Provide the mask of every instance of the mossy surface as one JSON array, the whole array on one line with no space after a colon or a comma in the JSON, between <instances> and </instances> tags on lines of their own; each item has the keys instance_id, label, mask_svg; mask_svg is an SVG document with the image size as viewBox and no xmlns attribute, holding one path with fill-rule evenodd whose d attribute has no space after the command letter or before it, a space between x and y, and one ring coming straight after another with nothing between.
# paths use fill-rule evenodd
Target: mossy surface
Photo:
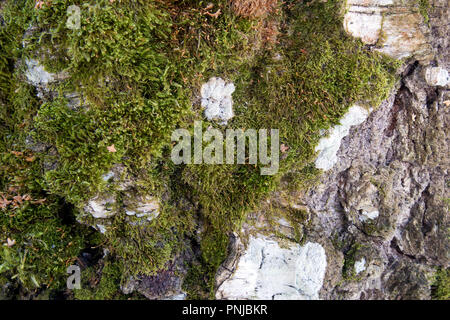
<instances>
[{"instance_id":1,"label":"mossy surface","mask_svg":"<svg viewBox=\"0 0 450 320\"><path fill-rule=\"evenodd\" d=\"M74 262L81 249L85 246L92 233L87 227L74 223L75 208L56 195L50 195L41 187L41 170L39 156L24 147L27 135L32 126L32 118L39 108L39 101L36 97L35 88L24 82L19 69L15 68L20 58L28 53L22 46L22 37L32 18L32 3L24 1L10 1L3 8L2 15L4 23L0 29L0 41L2 49L0 55L0 202L0 239L1 244L0 257L0 286L10 283L14 289L6 295L21 295L31 297L47 289L56 290L65 284L66 268Z\"/></svg>"},{"instance_id":2,"label":"mossy surface","mask_svg":"<svg viewBox=\"0 0 450 320\"><path fill-rule=\"evenodd\" d=\"M46 198L46 202L1 210L4 222L2 242L21 226L15 212L24 212L24 218L40 222L27 224L27 228L47 228L55 234L43 242L51 246L61 227L67 237L56 244L62 250L39 251L47 257L59 256L51 266L36 260L27 260L26 270L40 270L38 284L49 284L50 273L63 276L68 261L73 261L81 248L92 241L84 239L86 233L75 221L66 225L59 217L67 202L76 217L80 217L85 202L100 192L111 192L120 202L122 190L109 190L101 177L116 164L123 164L130 176L139 177L139 192L166 195L159 218L144 226L128 224L125 212L119 209L101 243L110 250L111 264L101 277L100 290L78 292L80 298L116 298L116 282L131 275L152 274L165 267L174 255L182 250L187 237L199 241L201 255L193 266L184 285L191 297L204 298L213 296L215 272L227 255L228 233L239 230L247 214L284 180L293 188L304 187L320 172L313 167L314 149L321 136L319 131L335 125L353 102L376 107L387 95L395 80L395 71L398 63L371 51L360 42L347 36L342 29L341 1L315 2L287 2L267 17L277 29L277 43L268 44L261 40L260 20L237 17L225 1L213 1L214 7L207 10L207 3L200 1L78 1L55 0L34 10L34 1L24 1L19 5L10 4L4 9L5 25L1 28L0 40L5 47L0 60L0 149L3 171L0 175L0 192L4 193L21 180L21 194L27 193L35 200ZM236 115L227 128L280 129L280 142L285 146L279 172L273 176L260 176L260 165L175 165L170 161L171 133L177 127L192 129L194 120L204 119L197 101L200 85L213 76L219 76L235 82L234 105ZM14 67L27 57L35 57L50 71L67 76L51 87L52 95L39 100L33 87L27 84L19 70ZM81 29L66 29L67 6L77 4L81 9ZM26 142L28 135L55 151L32 152ZM29 243L28 232L22 232L8 252ZM69 107L66 96L74 91L80 96L81 105ZM20 250L16 255L8 270L19 270ZM23 36L31 23L34 27L31 34L27 34L27 46L21 46ZM30 286L26 276L20 278L24 287ZM204 121L204 126L226 128ZM114 259L124 263L114 264Z\"/></svg>"},{"instance_id":3,"label":"mossy surface","mask_svg":"<svg viewBox=\"0 0 450 320\"><path fill-rule=\"evenodd\" d=\"M423 16L424 21L428 26L429 24L429 10L431 9L431 5L429 0L418 0L419 11L422 16Z\"/></svg>"},{"instance_id":4,"label":"mossy surface","mask_svg":"<svg viewBox=\"0 0 450 320\"><path fill-rule=\"evenodd\" d=\"M356 279L355 262L356 264L357 256L358 254L363 247L363 245L359 243L353 243L351 246L345 253L344 263L342 271L343 276L344 280L348 280L351 281Z\"/></svg>"},{"instance_id":5,"label":"mossy surface","mask_svg":"<svg viewBox=\"0 0 450 320\"><path fill-rule=\"evenodd\" d=\"M123 294L120 288L123 278L122 274L123 266L121 266L119 262L106 259L93 266L88 267L82 271L81 288L73 290L73 297L77 300L126 300L131 299L138 300L145 299L140 295L136 293L129 295Z\"/></svg>"},{"instance_id":6,"label":"mossy surface","mask_svg":"<svg viewBox=\"0 0 450 320\"><path fill-rule=\"evenodd\" d=\"M369 51L362 43L347 36L342 29L341 17L337 13L341 7L339 2L329 1L325 3L305 3L293 6L277 18L283 21L278 47L268 50L263 50L251 60L251 64L242 64L238 70L219 70L236 84L235 100L236 116L228 125L234 128L276 128L280 130L280 142L289 148L283 156L278 174L274 176L260 176L259 166L242 165L226 166L189 165L184 171L184 179L192 187L195 198L200 204L202 215L207 218L209 231L221 233L239 229L247 213L271 191L277 187L282 176L293 186L306 186L318 172L311 164L315 154L314 149L320 137L319 131L337 123L350 105L357 102L375 107L386 97L395 80L395 73L398 63ZM208 247L216 247L214 254L218 262L223 258L226 247L221 237L214 237L213 245L210 240L203 246L207 261L211 261L212 266L218 263L210 257Z\"/></svg>"},{"instance_id":7,"label":"mossy surface","mask_svg":"<svg viewBox=\"0 0 450 320\"><path fill-rule=\"evenodd\" d=\"M450 269L446 268L448 269L438 269L435 275L435 281L432 288L432 298L436 300L450 300Z\"/></svg>"}]
</instances>

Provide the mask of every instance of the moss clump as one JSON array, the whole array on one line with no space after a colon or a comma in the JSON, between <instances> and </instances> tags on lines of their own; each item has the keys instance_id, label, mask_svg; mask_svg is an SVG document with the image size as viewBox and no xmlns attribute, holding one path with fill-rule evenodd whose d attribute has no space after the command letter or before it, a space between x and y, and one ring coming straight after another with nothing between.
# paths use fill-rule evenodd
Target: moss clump
<instances>
[{"instance_id":1,"label":"moss clump","mask_svg":"<svg viewBox=\"0 0 450 320\"><path fill-rule=\"evenodd\" d=\"M9 1L2 5L0 28L0 46L2 49L0 53L0 99L4 101L6 100L10 91L13 78L11 77L15 63L21 55L23 51L20 45L22 40L22 37L32 17L31 2L24 0L19 1ZM5 108L2 108L1 113L5 112Z\"/></svg>"},{"instance_id":2,"label":"moss clump","mask_svg":"<svg viewBox=\"0 0 450 320\"><path fill-rule=\"evenodd\" d=\"M363 247L363 245L359 243L353 243L349 249L345 252L344 264L343 267L342 272L344 280L346 280L351 281L356 279L355 264L357 259L357 255Z\"/></svg>"},{"instance_id":3,"label":"moss clump","mask_svg":"<svg viewBox=\"0 0 450 320\"><path fill-rule=\"evenodd\" d=\"M39 155L26 148L27 132L31 128L32 116L39 106L33 88L20 80L17 75L11 73L11 91L6 98L0 101L0 105L7 116L0 116L0 232L1 245L0 256L0 280L1 284L16 282L20 292L25 295L38 293L45 288L54 291L60 290L65 286L66 268L74 262L81 249L85 247L90 240L91 231L87 228L74 222L75 211L73 207L58 196L46 193L42 188L40 183L42 174L41 161Z\"/></svg>"},{"instance_id":4,"label":"moss clump","mask_svg":"<svg viewBox=\"0 0 450 320\"><path fill-rule=\"evenodd\" d=\"M158 271L163 270L171 259L183 249L183 242L186 236L192 233L195 226L192 216L185 212L177 212L173 209L167 208L158 218L149 223L144 223L125 221L126 214L117 215L112 224L112 230L106 233L107 244L110 249L112 254L122 261L123 268L122 273L123 277L136 276L140 274L153 275Z\"/></svg>"},{"instance_id":5,"label":"moss clump","mask_svg":"<svg viewBox=\"0 0 450 320\"><path fill-rule=\"evenodd\" d=\"M130 296L125 295L121 292L120 285L122 281L122 272L123 268L118 262L114 262L108 259L106 259L94 266L89 267L82 270L81 288L74 290L74 298L78 300L123 300L131 298L136 299L142 298L137 293Z\"/></svg>"},{"instance_id":6,"label":"moss clump","mask_svg":"<svg viewBox=\"0 0 450 320\"><path fill-rule=\"evenodd\" d=\"M89 112L81 112L68 108L66 99L58 98L51 102L42 104L34 121L35 132L33 136L36 140L55 147L58 154L47 154L42 157L43 161L54 162L55 167L45 173L44 177L46 185L46 189L53 193L63 196L72 203L77 203L98 191L104 169L109 167L120 158L120 153L112 153L107 150L108 144L103 141L103 136L97 129L98 127Z\"/></svg>"},{"instance_id":7,"label":"moss clump","mask_svg":"<svg viewBox=\"0 0 450 320\"><path fill-rule=\"evenodd\" d=\"M0 232L2 239L10 238L15 243L11 246L3 245L0 254L0 278L3 282L17 278L24 287L38 289L44 285L53 288L59 288L65 281L66 268L73 263L75 258L84 245L83 236L76 233L81 231L75 226L64 225L58 215L58 208L56 204L35 206L26 204L21 208L2 215L0 221L2 226Z\"/></svg>"},{"instance_id":8,"label":"moss clump","mask_svg":"<svg viewBox=\"0 0 450 320\"><path fill-rule=\"evenodd\" d=\"M450 300L450 269L446 268L448 269L438 269L438 270L435 275L435 281L432 287L432 298L436 300Z\"/></svg>"},{"instance_id":9,"label":"moss clump","mask_svg":"<svg viewBox=\"0 0 450 320\"><path fill-rule=\"evenodd\" d=\"M20 68L16 69L21 57L27 56L28 50L22 47L22 38L33 16L34 1L9 1L3 6L2 15L5 24L0 26L0 44L2 48L0 55L0 229L0 284L12 283L22 296L32 296L45 290L54 292L65 287L66 267L73 263L80 251L89 240L91 232L85 227L74 223L75 210L60 197L47 194L42 188L41 183L42 170L39 156L27 147L27 137L32 128L33 118L40 106L34 88L23 81Z\"/></svg>"},{"instance_id":10,"label":"moss clump","mask_svg":"<svg viewBox=\"0 0 450 320\"><path fill-rule=\"evenodd\" d=\"M431 6L429 0L418 0L419 11L422 16L423 16L424 21L428 26L429 24L429 16L428 11L430 10Z\"/></svg>"},{"instance_id":11,"label":"moss clump","mask_svg":"<svg viewBox=\"0 0 450 320\"><path fill-rule=\"evenodd\" d=\"M176 64L170 56L172 49L170 38L171 22L168 13L157 8L154 3L120 1L112 3L108 1L97 1L85 2L81 7L81 27L78 31L65 28L67 8L71 1L53 1L51 5L43 6L37 13L37 30L53 30L49 33L44 32L34 42L45 57L44 62L47 68L55 72L67 72L71 78L60 89L59 98L42 107L35 128L45 136L38 137L56 146L59 156L59 166L47 175L48 189L64 194L74 202L81 202L93 196L100 185L99 177L110 169L112 164L121 161L139 171L152 157L160 155L163 146L168 146L171 132L179 123L188 110L189 105L179 83L180 77ZM67 110L67 104L60 96L74 89L82 96L85 110ZM58 119L47 121L54 111L68 120L61 123ZM67 190L67 183L74 180L76 174L76 189ZM107 147L113 145L117 152L108 152Z\"/></svg>"},{"instance_id":12,"label":"moss clump","mask_svg":"<svg viewBox=\"0 0 450 320\"><path fill-rule=\"evenodd\" d=\"M89 235L87 228L73 223L73 209L70 205L66 205L60 197L50 195L43 191L40 185L41 170L39 157L30 150L25 149L26 131L30 125L31 117L29 113L37 106L33 91L31 87L19 81L15 75L11 74L12 82L11 94L1 101L1 107L8 112L8 117L0 117L1 138L0 149L0 236L2 247L0 254L0 281L4 283L16 280L25 292L30 291L35 292L45 286L52 289L58 289L63 285L67 266L71 264L85 244L85 240Z\"/></svg>"},{"instance_id":13,"label":"moss clump","mask_svg":"<svg viewBox=\"0 0 450 320\"><path fill-rule=\"evenodd\" d=\"M64 70L70 74L70 79L61 90L75 89L83 95L88 106L89 111L69 110L64 100L60 98L43 105L35 121L36 139L57 147L58 166L45 174L46 189L50 190L80 204L102 189L101 176L114 163L121 162L128 166L131 172L138 172L141 176L144 167L153 167L156 162L164 162L159 168L170 167L167 153L161 155L165 146L169 146L171 132L187 114L187 94L180 88L180 84L197 86L209 74L227 65L228 70L243 63L248 57L249 42L246 38L251 29L252 23L244 19L238 21L226 8L223 1L217 1L214 5L224 13L216 18L209 16L201 4L186 3L175 6L170 3L166 5L122 2L111 4L106 1L100 5L91 3L84 5L82 20L91 21L76 32L64 29L64 17L68 5L68 1L57 1L39 10L37 20L40 30L57 30L40 37L39 46L46 57L45 63L48 69L57 72ZM173 213L163 214L154 225L142 227L127 225L123 211L115 218L113 231L107 235L112 252L129 261L127 270L132 273L152 273L164 266L173 254L180 237L192 229L192 218L188 215L181 217ZM149 175L147 183L151 184L169 171L164 170ZM242 210L221 223L222 227L234 223L234 216L242 216ZM113 155L106 153L106 146L114 144L117 150ZM207 213L207 218L219 222L225 215L215 216ZM211 259L216 267L220 262L211 255ZM222 240L227 239L224 231L220 236ZM120 16L121 24L114 23ZM236 182L240 177L232 177ZM76 178L77 184L71 183ZM253 174L255 180L260 178ZM173 229L177 230L175 238Z\"/></svg>"},{"instance_id":14,"label":"moss clump","mask_svg":"<svg viewBox=\"0 0 450 320\"><path fill-rule=\"evenodd\" d=\"M183 288L187 293L187 299L194 300L201 300L214 299L214 279L210 277L214 276L215 269L210 267L204 260L193 262L189 267L188 272L183 282Z\"/></svg>"}]
</instances>

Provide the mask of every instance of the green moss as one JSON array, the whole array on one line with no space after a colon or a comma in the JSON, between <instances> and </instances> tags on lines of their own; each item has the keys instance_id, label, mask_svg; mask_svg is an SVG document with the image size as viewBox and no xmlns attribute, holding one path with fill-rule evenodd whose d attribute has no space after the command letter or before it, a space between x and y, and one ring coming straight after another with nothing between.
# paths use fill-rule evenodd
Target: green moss
<instances>
[{"instance_id":1,"label":"green moss","mask_svg":"<svg viewBox=\"0 0 450 320\"><path fill-rule=\"evenodd\" d=\"M125 295L121 292L120 285L122 282L122 274L123 266L121 266L119 262L114 262L107 258L106 261L102 261L100 264L86 268L81 271L82 277L80 287L82 288L74 290L74 298L78 300L123 300L132 298L135 299L143 299L139 294L135 293L131 295Z\"/></svg>"},{"instance_id":2,"label":"green moss","mask_svg":"<svg viewBox=\"0 0 450 320\"><path fill-rule=\"evenodd\" d=\"M191 263L189 266L188 272L183 282L183 289L187 294L187 299L192 300L201 300L214 299L214 290L215 278L214 278L216 269L205 262L205 261L202 260Z\"/></svg>"},{"instance_id":3,"label":"green moss","mask_svg":"<svg viewBox=\"0 0 450 320\"><path fill-rule=\"evenodd\" d=\"M181 241L185 235L184 225L177 224L185 219L175 219L175 215L167 218L162 216L159 220L154 222L149 225L141 225L124 221L125 215L118 215L113 222L113 230L106 235L113 253L125 261L124 276L142 274L152 275L165 267L167 262L181 249ZM174 224L169 224L171 220Z\"/></svg>"},{"instance_id":4,"label":"green moss","mask_svg":"<svg viewBox=\"0 0 450 320\"><path fill-rule=\"evenodd\" d=\"M66 197L71 203L76 203L96 193L101 180L101 176L105 169L110 167L114 160L119 159L121 153L112 153L107 150L108 144L103 141L103 136L97 130L97 126L90 112L85 113L69 109L65 100L60 98L49 103L44 103L40 108L34 123L36 130L34 138L39 141L56 147L57 154L45 154L41 160L48 162L55 162L54 167L47 171L44 176L47 191Z\"/></svg>"},{"instance_id":5,"label":"green moss","mask_svg":"<svg viewBox=\"0 0 450 320\"><path fill-rule=\"evenodd\" d=\"M16 242L12 247L3 246L0 255L0 273L4 281L17 278L23 286L36 289L44 285L58 288L64 283L67 266L73 263L74 259L84 244L83 237L75 233L79 231L75 227L63 225L56 211L56 204L35 207L26 205L20 209L3 216L1 220L1 233L2 239L9 238ZM40 218L36 222L36 217Z\"/></svg>"},{"instance_id":6,"label":"green moss","mask_svg":"<svg viewBox=\"0 0 450 320\"><path fill-rule=\"evenodd\" d=\"M355 265L357 258L357 256L363 245L359 243L353 243L351 246L345 253L343 269L342 268L343 279L346 280L350 281L357 280L355 269Z\"/></svg>"},{"instance_id":7,"label":"green moss","mask_svg":"<svg viewBox=\"0 0 450 320\"><path fill-rule=\"evenodd\" d=\"M36 128L57 142L57 150L63 161L57 169L50 173L47 181L52 181L48 188L60 193L73 178L73 172L78 176L77 187L63 195L70 197L71 201L78 202L85 200L99 189L99 177L108 171L112 164L122 158L125 164L137 170L148 163L152 157L160 155L163 147L170 144L170 134L187 112L189 105L178 81L180 77L175 64L169 57L172 49L169 37L171 24L168 14L151 5L140 2L134 3L122 1L112 4L108 1L85 2L81 8L83 22L79 30L70 30L65 27L67 8L71 1L53 1L50 6L45 6L38 11L37 24L41 29L54 31L41 34L36 45L46 57L44 62L48 69L58 72L66 71L71 78L60 91L58 99L41 110L44 118L36 122ZM90 109L85 112L67 110L61 95L74 89L83 97L84 107ZM46 121L53 111L58 109L62 116L72 116L64 123ZM108 154L106 147L114 144L118 153ZM72 158L74 154L78 154L77 159ZM73 128L74 122L79 127Z\"/></svg>"},{"instance_id":8,"label":"green moss","mask_svg":"<svg viewBox=\"0 0 450 320\"><path fill-rule=\"evenodd\" d=\"M22 46L22 38L33 16L34 1L9 1L3 6L2 14L5 24L0 27L0 39L2 50L0 55L0 198L2 203L0 211L0 282L14 284L23 295L34 295L46 289L47 295L65 287L66 270L89 240L91 233L86 227L73 223L75 213L73 207L65 202L61 197L47 194L41 187L42 170L39 156L27 147L27 137L33 126L33 119L40 105L34 88L23 81L22 69L14 67L20 64L20 59L27 55L28 50Z\"/></svg>"},{"instance_id":9,"label":"green moss","mask_svg":"<svg viewBox=\"0 0 450 320\"><path fill-rule=\"evenodd\" d=\"M4 101L7 97L13 80L11 76L13 72L15 63L22 53L23 49L21 45L22 37L28 24L32 18L31 1L22 0L20 1L9 1L3 4L2 17L4 21L4 25L0 25L0 46L2 49L0 53L0 99ZM2 107L2 113L4 110Z\"/></svg>"},{"instance_id":10,"label":"green moss","mask_svg":"<svg viewBox=\"0 0 450 320\"><path fill-rule=\"evenodd\" d=\"M33 109L37 107L32 88L20 81L12 74L12 94L6 99L4 107L8 108L8 117L2 118L2 129L0 148L0 197L3 202L3 207L0 211L0 238L3 245L8 238L15 243L10 246L3 246L0 255L0 277L2 283L16 280L25 290L35 291L45 286L51 289L58 289L65 283L66 269L73 262L89 235L87 228L70 222L74 215L72 207L65 205L60 197L47 194L42 189L39 182L41 171L39 158L32 151L25 149L26 130L30 125Z\"/></svg>"},{"instance_id":11,"label":"green moss","mask_svg":"<svg viewBox=\"0 0 450 320\"><path fill-rule=\"evenodd\" d=\"M424 21L428 26L429 24L429 16L428 11L430 10L431 6L429 0L418 0L419 11L422 16L423 16Z\"/></svg>"},{"instance_id":12,"label":"green moss","mask_svg":"<svg viewBox=\"0 0 450 320\"><path fill-rule=\"evenodd\" d=\"M440 269L436 272L435 277L435 281L432 288L432 298L436 300L450 300L450 269Z\"/></svg>"}]
</instances>

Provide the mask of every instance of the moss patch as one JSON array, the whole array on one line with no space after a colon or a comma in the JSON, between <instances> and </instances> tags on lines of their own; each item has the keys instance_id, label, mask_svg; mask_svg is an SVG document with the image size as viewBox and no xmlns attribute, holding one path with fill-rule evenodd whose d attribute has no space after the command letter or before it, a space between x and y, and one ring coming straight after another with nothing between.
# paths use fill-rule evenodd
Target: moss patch
<instances>
[{"instance_id":1,"label":"moss patch","mask_svg":"<svg viewBox=\"0 0 450 320\"><path fill-rule=\"evenodd\" d=\"M432 287L432 298L438 300L450 300L450 269L440 269L436 272L435 277L435 281Z\"/></svg>"},{"instance_id":2,"label":"moss patch","mask_svg":"<svg viewBox=\"0 0 450 320\"><path fill-rule=\"evenodd\" d=\"M164 267L174 254L181 251L186 239L199 237L201 257L198 265L194 265L185 286L193 297L212 297L215 271L227 255L228 233L239 230L247 214L283 181L292 186L305 188L319 172L312 164L315 154L314 149L321 136L320 131L335 125L351 104L356 102L375 107L386 97L395 79L396 62L371 51L360 42L347 36L342 28L341 1L286 3L280 9L256 20L236 16L226 1L212 1L213 7L197 1L84 1L54 0L34 10L34 1L23 1L23 7L10 5L6 27L2 27L0 39L8 48L0 59L2 109L0 115L0 148L5 174L0 174L3 193L18 181L11 173L20 165L29 192L34 200L44 196L56 202L67 201L80 210L86 201L100 192L109 192L121 199L121 190L108 190L101 177L115 164L123 164L131 176L138 177L140 191L167 196L162 203L162 212L157 219L144 226L129 224L125 212L118 210L104 239L112 258L126 263L113 266L115 276L105 271L105 283L98 293L79 293L85 298L116 297L108 279L140 274L152 274ZM235 83L234 105L236 116L229 124L229 128L280 129L280 141L285 147L278 175L260 176L260 165L175 165L170 161L171 133L177 127L192 129L193 121L203 118L197 97L200 85L212 76L221 76ZM28 56L37 57L50 71L67 74L65 79L50 87L52 95L38 100L33 88L25 84L19 73L13 78L14 63ZM67 7L74 3L81 7L81 29L75 30L66 29ZM275 46L261 40L261 26L269 20L279 43ZM54 151L32 152L26 142L27 134ZM80 97L81 106L70 106L65 96L75 91ZM21 48L22 37L31 21L34 26L25 49ZM34 219L45 216L50 207L45 210L31 209L27 212ZM68 259L78 254L60 243L69 252L59 254ZM76 234L70 241L81 246L83 234ZM16 222L11 222L5 233L16 228ZM39 267L37 259L30 267ZM19 157L10 151L22 152Z\"/></svg>"}]
</instances>

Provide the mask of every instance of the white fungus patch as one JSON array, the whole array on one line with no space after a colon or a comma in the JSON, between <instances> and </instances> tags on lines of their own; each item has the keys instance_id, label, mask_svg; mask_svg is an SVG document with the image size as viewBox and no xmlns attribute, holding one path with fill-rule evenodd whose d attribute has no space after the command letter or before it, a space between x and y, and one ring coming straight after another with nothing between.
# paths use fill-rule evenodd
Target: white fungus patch
<instances>
[{"instance_id":1,"label":"white fungus patch","mask_svg":"<svg viewBox=\"0 0 450 320\"><path fill-rule=\"evenodd\" d=\"M103 175L102 177L103 181L107 182L112 178L115 176L114 172L110 171L109 172Z\"/></svg>"},{"instance_id":2,"label":"white fungus patch","mask_svg":"<svg viewBox=\"0 0 450 320\"><path fill-rule=\"evenodd\" d=\"M181 294L177 294L169 297L163 300L186 300L187 294L185 293L179 293Z\"/></svg>"},{"instance_id":3,"label":"white fungus patch","mask_svg":"<svg viewBox=\"0 0 450 320\"><path fill-rule=\"evenodd\" d=\"M282 218L281 218L277 220L277 223L281 226L287 227L291 227L291 225L286 219Z\"/></svg>"},{"instance_id":4,"label":"white fungus patch","mask_svg":"<svg viewBox=\"0 0 450 320\"><path fill-rule=\"evenodd\" d=\"M104 225L98 224L96 225L98 229L102 234L106 233L106 227Z\"/></svg>"},{"instance_id":5,"label":"white fungus patch","mask_svg":"<svg viewBox=\"0 0 450 320\"><path fill-rule=\"evenodd\" d=\"M220 285L216 294L217 299L298 299L303 300L320 299L318 294L323 284L327 264L325 251L320 244L309 242L303 246L293 244L287 248L281 248L277 242L262 236L250 238L248 246L238 263L235 273Z\"/></svg>"},{"instance_id":6,"label":"white fungus patch","mask_svg":"<svg viewBox=\"0 0 450 320\"><path fill-rule=\"evenodd\" d=\"M368 116L368 111L357 105L353 105L340 121L340 124L332 128L328 137L320 139L319 143L314 150L319 153L315 163L316 167L325 171L331 169L337 161L337 153L343 138L348 135L351 126L358 125L362 123Z\"/></svg>"},{"instance_id":7,"label":"white fungus patch","mask_svg":"<svg viewBox=\"0 0 450 320\"><path fill-rule=\"evenodd\" d=\"M366 269L366 261L364 257L359 260L355 262L354 267L355 273L358 274L362 272Z\"/></svg>"},{"instance_id":8,"label":"white fungus patch","mask_svg":"<svg viewBox=\"0 0 450 320\"><path fill-rule=\"evenodd\" d=\"M125 213L129 216L134 216L147 221L151 221L159 216L160 210L160 204L158 198L151 196L147 196L135 199L134 201L128 204L124 203L124 207ZM115 198L111 194L106 196L97 196L88 201L84 208L85 212L91 214L94 218L101 219L109 218L115 215L117 211Z\"/></svg>"},{"instance_id":9,"label":"white fungus patch","mask_svg":"<svg viewBox=\"0 0 450 320\"><path fill-rule=\"evenodd\" d=\"M29 82L35 86L43 85L47 85L49 82L53 82L54 78L53 74L50 73L45 70L43 66L39 64L39 62L33 59L29 59L25 61L25 62L27 66L27 70L26 70L25 74Z\"/></svg>"},{"instance_id":10,"label":"white fungus patch","mask_svg":"<svg viewBox=\"0 0 450 320\"><path fill-rule=\"evenodd\" d=\"M91 199L85 207L84 210L89 213L95 218L106 218L110 217L114 215L114 210L113 212L112 208L115 202L114 198L110 197L111 198L102 198L96 197L92 199Z\"/></svg>"},{"instance_id":11,"label":"white fungus patch","mask_svg":"<svg viewBox=\"0 0 450 320\"><path fill-rule=\"evenodd\" d=\"M160 205L159 207L159 202L156 198L152 197L146 197L143 201L138 203L136 207L133 210L127 209L125 211L128 216L135 216L139 218L143 218L144 216L149 222L157 217L158 217L159 213Z\"/></svg>"},{"instance_id":12,"label":"white fungus patch","mask_svg":"<svg viewBox=\"0 0 450 320\"><path fill-rule=\"evenodd\" d=\"M368 220L372 220L376 219L379 215L379 211L377 210L373 210L375 211L366 212L368 211L362 211L359 217L359 220L363 222L367 221Z\"/></svg>"},{"instance_id":13,"label":"white fungus patch","mask_svg":"<svg viewBox=\"0 0 450 320\"><path fill-rule=\"evenodd\" d=\"M221 124L227 124L227 121L231 119L234 115L232 105L233 105L232 96L231 96L235 89L234 84L230 82L226 82L220 78L213 77L206 83L202 85L201 90L201 106L205 109L204 113L206 118L209 120L213 120L220 121Z\"/></svg>"},{"instance_id":14,"label":"white fungus patch","mask_svg":"<svg viewBox=\"0 0 450 320\"><path fill-rule=\"evenodd\" d=\"M136 211L132 210L125 210L125 212L128 216L132 216L136 215Z\"/></svg>"},{"instance_id":15,"label":"white fungus patch","mask_svg":"<svg viewBox=\"0 0 450 320\"><path fill-rule=\"evenodd\" d=\"M447 70L440 67L428 67L425 71L425 79L427 83L431 86L446 86L450 81L450 79L449 74Z\"/></svg>"},{"instance_id":16,"label":"white fungus patch","mask_svg":"<svg viewBox=\"0 0 450 320\"><path fill-rule=\"evenodd\" d=\"M44 92L48 91L48 84L55 81L55 75L46 71L42 65L36 60L32 59L27 59L25 62L27 68L25 72L25 75L29 83L33 85L37 90L37 95L39 98L43 98Z\"/></svg>"},{"instance_id":17,"label":"white fungus patch","mask_svg":"<svg viewBox=\"0 0 450 320\"><path fill-rule=\"evenodd\" d=\"M308 242L305 246L299 248L299 255L296 262L295 284L302 296L306 299L319 299L318 294L323 284L326 268L326 256L325 251L320 244Z\"/></svg>"}]
</instances>

